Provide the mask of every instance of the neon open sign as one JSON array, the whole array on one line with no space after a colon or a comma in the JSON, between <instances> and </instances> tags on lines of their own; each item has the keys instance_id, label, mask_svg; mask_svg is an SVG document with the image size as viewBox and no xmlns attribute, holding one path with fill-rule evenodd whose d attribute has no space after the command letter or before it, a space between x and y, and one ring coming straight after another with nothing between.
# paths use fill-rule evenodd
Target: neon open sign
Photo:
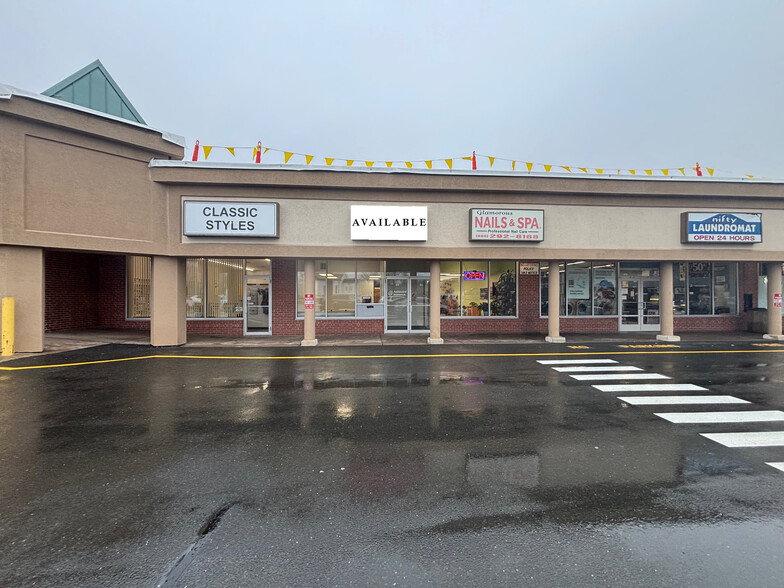
<instances>
[{"instance_id":1,"label":"neon open sign","mask_svg":"<svg viewBox=\"0 0 784 588\"><path fill-rule=\"evenodd\" d=\"M463 279L471 281L480 281L485 280L486 276L486 272L482 271L465 271L463 274Z\"/></svg>"}]
</instances>

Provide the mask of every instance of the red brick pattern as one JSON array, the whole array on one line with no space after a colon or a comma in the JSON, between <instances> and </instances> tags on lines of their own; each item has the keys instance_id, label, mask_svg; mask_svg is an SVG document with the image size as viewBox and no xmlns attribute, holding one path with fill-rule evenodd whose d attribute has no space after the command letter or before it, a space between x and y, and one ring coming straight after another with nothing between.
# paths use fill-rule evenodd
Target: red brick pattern
<instances>
[{"instance_id":1,"label":"red brick pattern","mask_svg":"<svg viewBox=\"0 0 784 588\"><path fill-rule=\"evenodd\" d=\"M44 257L45 269L45 332L99 327L99 303L98 256L93 254L47 250Z\"/></svg>"}]
</instances>

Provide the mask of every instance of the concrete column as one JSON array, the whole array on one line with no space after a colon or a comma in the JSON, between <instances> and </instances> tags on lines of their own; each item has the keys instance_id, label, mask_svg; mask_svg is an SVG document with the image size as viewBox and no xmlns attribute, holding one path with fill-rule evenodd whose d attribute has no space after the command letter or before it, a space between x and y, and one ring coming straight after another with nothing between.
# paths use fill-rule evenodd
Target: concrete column
<instances>
[{"instance_id":1,"label":"concrete column","mask_svg":"<svg viewBox=\"0 0 784 588\"><path fill-rule=\"evenodd\" d=\"M315 346L319 343L315 335L315 259L306 259L304 262L304 294L305 298L304 321L304 336L300 346Z\"/></svg>"},{"instance_id":2,"label":"concrete column","mask_svg":"<svg viewBox=\"0 0 784 588\"><path fill-rule=\"evenodd\" d=\"M674 335L674 318L673 314L674 300L673 263L670 261L660 262L660 287L659 304L660 310L661 332L656 338L659 341L669 342L680 341L680 337Z\"/></svg>"},{"instance_id":3,"label":"concrete column","mask_svg":"<svg viewBox=\"0 0 784 588\"><path fill-rule=\"evenodd\" d=\"M560 335L560 313L559 309L560 297L560 284L559 261L549 261L548 284L548 336L545 338L546 342L555 343L565 343L565 338Z\"/></svg>"},{"instance_id":4,"label":"concrete column","mask_svg":"<svg viewBox=\"0 0 784 588\"><path fill-rule=\"evenodd\" d=\"M7 246L0 246L0 297L10 297L15 299L15 321L14 348L16 352L42 352L44 348L44 256L42 248Z\"/></svg>"},{"instance_id":5,"label":"concrete column","mask_svg":"<svg viewBox=\"0 0 784 588\"><path fill-rule=\"evenodd\" d=\"M186 344L186 259L182 258L159 256L153 256L150 299L151 325L151 346L174 346Z\"/></svg>"},{"instance_id":6,"label":"concrete column","mask_svg":"<svg viewBox=\"0 0 784 588\"><path fill-rule=\"evenodd\" d=\"M430 335L428 338L428 344L443 344L445 340L441 337L440 322L440 260L431 260L430 267Z\"/></svg>"},{"instance_id":7,"label":"concrete column","mask_svg":"<svg viewBox=\"0 0 784 588\"><path fill-rule=\"evenodd\" d=\"M781 262L769 262L765 264L768 281L767 286L767 333L763 335L763 339L784 340L782 333L782 309L781 305L782 281L782 266ZM779 302L779 306L775 306L777 299Z\"/></svg>"}]
</instances>

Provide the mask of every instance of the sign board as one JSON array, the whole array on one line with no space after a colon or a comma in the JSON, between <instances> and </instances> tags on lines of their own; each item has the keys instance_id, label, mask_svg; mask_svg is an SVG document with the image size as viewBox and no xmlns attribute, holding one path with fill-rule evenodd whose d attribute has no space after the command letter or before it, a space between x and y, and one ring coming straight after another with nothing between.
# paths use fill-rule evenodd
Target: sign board
<instances>
[{"instance_id":1,"label":"sign board","mask_svg":"<svg viewBox=\"0 0 784 588\"><path fill-rule=\"evenodd\" d=\"M539 275L539 263L537 262L530 263L526 262L520 262L519 269L520 267L520 275Z\"/></svg>"},{"instance_id":2,"label":"sign board","mask_svg":"<svg viewBox=\"0 0 784 588\"><path fill-rule=\"evenodd\" d=\"M414 241L427 241L428 210L426 206L386 206L352 205L350 214L351 230L351 240Z\"/></svg>"},{"instance_id":3,"label":"sign board","mask_svg":"<svg viewBox=\"0 0 784 588\"><path fill-rule=\"evenodd\" d=\"M469 237L470 241L498 240L519 242L523 241L534 242L543 241L544 237L543 210L530 210L511 208L504 209L469 209Z\"/></svg>"},{"instance_id":4,"label":"sign board","mask_svg":"<svg viewBox=\"0 0 784 588\"><path fill-rule=\"evenodd\" d=\"M566 268L566 287L568 299L587 299L590 297L589 290L589 277L590 273L588 268Z\"/></svg>"},{"instance_id":5,"label":"sign board","mask_svg":"<svg viewBox=\"0 0 784 588\"><path fill-rule=\"evenodd\" d=\"M682 213L682 243L754 244L762 242L762 222L760 213L693 212Z\"/></svg>"},{"instance_id":6,"label":"sign board","mask_svg":"<svg viewBox=\"0 0 784 588\"><path fill-rule=\"evenodd\" d=\"M780 293L774 293L773 306L779 308L783 307L782 306L782 294Z\"/></svg>"},{"instance_id":7,"label":"sign board","mask_svg":"<svg viewBox=\"0 0 784 588\"><path fill-rule=\"evenodd\" d=\"M306 310L310 309L314 309L314 294L307 294L307 292L304 296L305 308Z\"/></svg>"},{"instance_id":8,"label":"sign board","mask_svg":"<svg viewBox=\"0 0 784 588\"><path fill-rule=\"evenodd\" d=\"M183 236L246 237L278 237L279 218L278 211L278 203L265 203L222 201L194 201L184 200L183 205Z\"/></svg>"},{"instance_id":9,"label":"sign board","mask_svg":"<svg viewBox=\"0 0 784 588\"><path fill-rule=\"evenodd\" d=\"M470 271L463 271L463 280L470 281L484 281L486 278L486 272L475 270Z\"/></svg>"}]
</instances>

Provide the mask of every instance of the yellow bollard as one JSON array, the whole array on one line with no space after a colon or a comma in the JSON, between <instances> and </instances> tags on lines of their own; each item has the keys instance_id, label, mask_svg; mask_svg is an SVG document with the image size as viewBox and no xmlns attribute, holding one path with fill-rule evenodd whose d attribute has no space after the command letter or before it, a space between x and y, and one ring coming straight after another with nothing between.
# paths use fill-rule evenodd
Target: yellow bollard
<instances>
[{"instance_id":1,"label":"yellow bollard","mask_svg":"<svg viewBox=\"0 0 784 588\"><path fill-rule=\"evenodd\" d=\"M10 356L14 354L14 333L15 317L14 298L10 297L2 297L2 326L1 333L2 341L1 350L2 356Z\"/></svg>"}]
</instances>

